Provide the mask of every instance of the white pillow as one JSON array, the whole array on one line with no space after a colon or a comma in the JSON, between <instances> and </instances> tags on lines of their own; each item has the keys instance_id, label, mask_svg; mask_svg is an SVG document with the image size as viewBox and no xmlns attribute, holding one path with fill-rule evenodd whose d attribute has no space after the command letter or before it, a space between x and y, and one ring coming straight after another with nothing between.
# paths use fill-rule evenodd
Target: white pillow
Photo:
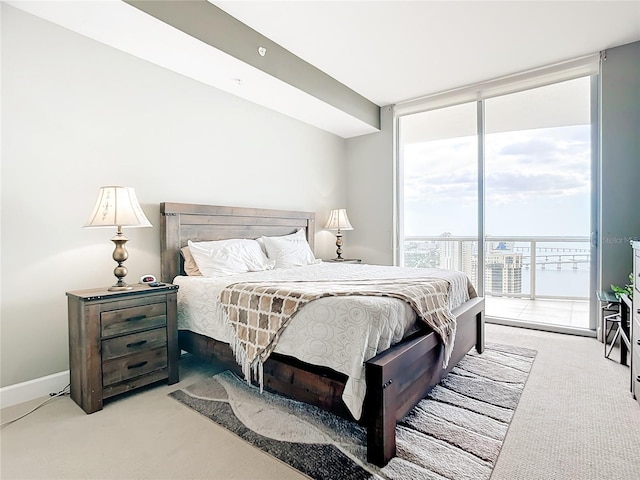
<instances>
[{"instance_id":1,"label":"white pillow","mask_svg":"<svg viewBox=\"0 0 640 480\"><path fill-rule=\"evenodd\" d=\"M264 243L269 259L275 260L275 268L287 268L318 263L322 260L317 261L306 239L304 230L301 229L294 234L280 237L261 237Z\"/></svg>"},{"instance_id":2,"label":"white pillow","mask_svg":"<svg viewBox=\"0 0 640 480\"><path fill-rule=\"evenodd\" d=\"M298 231L292 234L285 235L279 236L269 236L271 237L262 236L255 239L259 244L263 252L268 256L266 248L264 241L265 238L270 238L291 239L298 238L301 234L306 240L306 237L303 229L299 229Z\"/></svg>"},{"instance_id":3,"label":"white pillow","mask_svg":"<svg viewBox=\"0 0 640 480\"><path fill-rule=\"evenodd\" d=\"M230 275L252 271L260 271L274 268L275 262L267 258L256 241L248 239L230 239L217 241L199 242L188 241L189 249L199 269L203 276L212 277Z\"/></svg>"}]
</instances>

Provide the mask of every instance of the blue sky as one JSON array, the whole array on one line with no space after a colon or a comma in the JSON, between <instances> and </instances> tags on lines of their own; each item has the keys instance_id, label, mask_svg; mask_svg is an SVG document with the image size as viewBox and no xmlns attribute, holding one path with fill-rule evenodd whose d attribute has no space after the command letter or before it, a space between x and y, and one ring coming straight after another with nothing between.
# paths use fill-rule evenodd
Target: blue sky
<instances>
[{"instance_id":1,"label":"blue sky","mask_svg":"<svg viewBox=\"0 0 640 480\"><path fill-rule=\"evenodd\" d=\"M486 234L490 235L537 236L589 236L589 207L591 186L590 129L589 125L579 125L489 134L486 138L485 157ZM404 236L438 235L446 231L456 235L477 235L477 149L475 136L404 145Z\"/></svg>"}]
</instances>

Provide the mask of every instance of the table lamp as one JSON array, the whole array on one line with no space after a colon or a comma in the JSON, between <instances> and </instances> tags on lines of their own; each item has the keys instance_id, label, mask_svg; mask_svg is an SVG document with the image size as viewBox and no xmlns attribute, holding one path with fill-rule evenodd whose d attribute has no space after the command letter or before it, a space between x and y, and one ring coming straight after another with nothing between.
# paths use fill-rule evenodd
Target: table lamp
<instances>
[{"instance_id":1,"label":"table lamp","mask_svg":"<svg viewBox=\"0 0 640 480\"><path fill-rule=\"evenodd\" d=\"M109 288L109 291L131 290L132 286L126 284L123 279L129 273L123 263L129 257L125 245L128 239L122 232L122 227L152 227L140 206L133 188L118 186L105 186L100 189L97 201L88 221L83 227L117 227L117 233L111 240L116 245L113 254L113 259L119 265L113 270L117 280L116 284Z\"/></svg>"},{"instance_id":2,"label":"table lamp","mask_svg":"<svg viewBox=\"0 0 640 480\"><path fill-rule=\"evenodd\" d=\"M336 236L337 256L334 260L339 261L345 260L342 257L342 230L353 230L353 228L349 221L346 211L346 209L335 209L331 210L329 218L324 228L328 230L337 230Z\"/></svg>"}]
</instances>

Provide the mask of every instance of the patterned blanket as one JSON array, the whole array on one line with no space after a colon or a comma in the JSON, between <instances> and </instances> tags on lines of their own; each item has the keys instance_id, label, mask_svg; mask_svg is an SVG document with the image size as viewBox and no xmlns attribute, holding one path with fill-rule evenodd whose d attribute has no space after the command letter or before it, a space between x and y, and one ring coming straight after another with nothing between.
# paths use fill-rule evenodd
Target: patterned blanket
<instances>
[{"instance_id":1,"label":"patterned blanket","mask_svg":"<svg viewBox=\"0 0 640 480\"><path fill-rule=\"evenodd\" d=\"M229 285L222 290L220 299L226 322L231 331L231 347L247 381L257 377L261 388L263 381L262 366L274 349L280 336L298 310L309 302L322 297L333 296L386 296L400 299L410 304L420 318L441 337L444 347L444 367L446 367L452 351L456 328L456 322L448 307L450 284L447 280L436 278L403 278L382 280L319 281L307 282L302 281L282 282L243 282Z\"/></svg>"}]
</instances>

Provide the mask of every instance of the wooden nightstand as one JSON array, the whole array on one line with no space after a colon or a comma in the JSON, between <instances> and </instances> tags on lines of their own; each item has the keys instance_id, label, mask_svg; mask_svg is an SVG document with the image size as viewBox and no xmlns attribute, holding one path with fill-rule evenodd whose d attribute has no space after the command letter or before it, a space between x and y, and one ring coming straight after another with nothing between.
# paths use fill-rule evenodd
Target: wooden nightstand
<instances>
[{"instance_id":1,"label":"wooden nightstand","mask_svg":"<svg viewBox=\"0 0 640 480\"><path fill-rule=\"evenodd\" d=\"M171 384L176 383L179 378L178 362L179 358L177 327L177 285L166 284L160 287L150 287L146 285L137 285L130 291L111 292L104 288L67 292L68 304L70 372L71 398L88 414L102 409L104 399L165 379Z\"/></svg>"},{"instance_id":2,"label":"wooden nightstand","mask_svg":"<svg viewBox=\"0 0 640 480\"><path fill-rule=\"evenodd\" d=\"M329 263L338 263L357 264L362 263L362 260L360 259L324 259L321 261Z\"/></svg>"}]
</instances>

